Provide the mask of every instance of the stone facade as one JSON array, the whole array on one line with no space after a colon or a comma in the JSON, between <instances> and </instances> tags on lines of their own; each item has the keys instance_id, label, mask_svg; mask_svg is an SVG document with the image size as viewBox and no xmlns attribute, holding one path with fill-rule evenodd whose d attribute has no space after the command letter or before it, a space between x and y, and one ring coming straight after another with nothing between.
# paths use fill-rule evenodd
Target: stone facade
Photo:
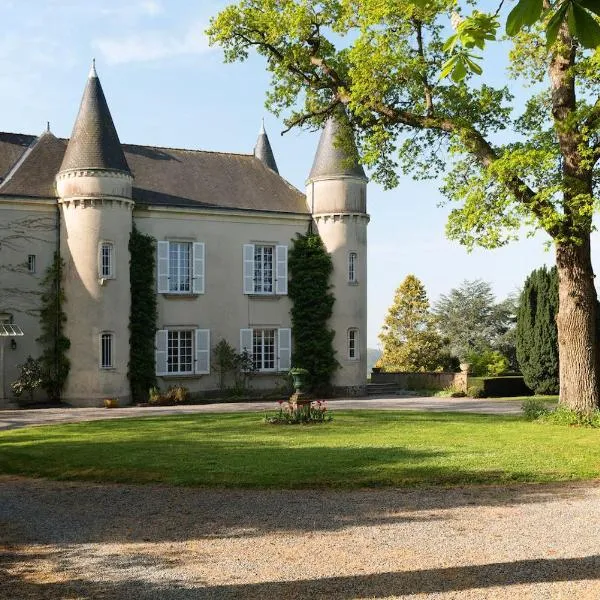
<instances>
[{"instance_id":1,"label":"stone facade","mask_svg":"<svg viewBox=\"0 0 600 600\"><path fill-rule=\"evenodd\" d=\"M218 388L218 377L212 366L212 347L223 338L237 349L247 348L261 365L252 387L263 389L277 387L291 366L290 303L287 293L287 253L295 234L304 234L312 225L320 234L334 261L333 291L336 299L332 321L339 367L333 386L353 394L364 392L366 381L366 253L367 249L366 178L359 165L349 170L340 165L345 153L334 144L336 125L332 120L324 130L304 196L279 176L265 130L261 130L255 154L239 155L120 144L96 71L91 69L71 140L60 140L47 131L39 137L16 134L0 134L0 319L20 324L26 335L12 344L5 338L5 363L0 374L0 398L10 395L9 383L17 377L19 364L29 355L38 356L40 282L57 248L65 262L66 334L71 341L71 369L63 400L74 405L101 405L103 398L114 397L126 404L130 399L128 382L130 293L128 240L133 226L157 240L156 290L158 301L156 367L161 387L181 383L195 393Z\"/></svg>"}]
</instances>

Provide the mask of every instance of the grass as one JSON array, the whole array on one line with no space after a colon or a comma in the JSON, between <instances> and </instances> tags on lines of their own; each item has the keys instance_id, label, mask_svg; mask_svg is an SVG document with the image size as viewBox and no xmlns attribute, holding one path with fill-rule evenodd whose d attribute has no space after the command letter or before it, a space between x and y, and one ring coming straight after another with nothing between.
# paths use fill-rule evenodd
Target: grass
<instances>
[{"instance_id":1,"label":"grass","mask_svg":"<svg viewBox=\"0 0 600 600\"><path fill-rule=\"evenodd\" d=\"M263 424L261 414L252 413L183 415L155 418L124 419L26 428L0 433L0 473L60 479L142 483L151 482L190 486L262 488L349 488L395 486L487 484L515 482L545 482L600 478L600 430L527 422L520 417L470 414L375 411L339 411L333 422L314 426L275 426Z\"/></svg>"}]
</instances>

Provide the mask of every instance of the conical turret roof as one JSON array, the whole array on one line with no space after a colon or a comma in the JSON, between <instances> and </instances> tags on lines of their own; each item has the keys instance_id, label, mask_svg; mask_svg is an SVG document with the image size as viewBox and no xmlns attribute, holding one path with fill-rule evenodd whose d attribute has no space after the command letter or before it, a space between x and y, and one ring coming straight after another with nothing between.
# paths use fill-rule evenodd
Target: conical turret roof
<instances>
[{"instance_id":1,"label":"conical turret roof","mask_svg":"<svg viewBox=\"0 0 600 600\"><path fill-rule=\"evenodd\" d=\"M339 116L332 116L327 120L321 135L311 171L308 180L341 176L352 176L366 179L365 173L358 160L358 156L349 127L344 125L344 118ZM353 152L347 149L352 148Z\"/></svg>"},{"instance_id":2,"label":"conical turret roof","mask_svg":"<svg viewBox=\"0 0 600 600\"><path fill-rule=\"evenodd\" d=\"M90 71L77 118L63 160L60 171L75 169L98 169L131 172L125 157L94 65Z\"/></svg>"},{"instance_id":3,"label":"conical turret roof","mask_svg":"<svg viewBox=\"0 0 600 600\"><path fill-rule=\"evenodd\" d=\"M272 170L276 173L279 173L272 149L266 132L264 127L264 123L263 121L254 150L254 156L260 160L264 165Z\"/></svg>"}]
</instances>

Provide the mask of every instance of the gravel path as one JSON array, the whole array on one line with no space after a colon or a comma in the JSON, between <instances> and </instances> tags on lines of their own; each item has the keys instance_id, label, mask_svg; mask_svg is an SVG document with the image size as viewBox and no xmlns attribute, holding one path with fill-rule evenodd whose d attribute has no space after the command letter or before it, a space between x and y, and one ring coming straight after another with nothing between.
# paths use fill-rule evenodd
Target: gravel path
<instances>
[{"instance_id":1,"label":"gravel path","mask_svg":"<svg viewBox=\"0 0 600 600\"><path fill-rule=\"evenodd\" d=\"M372 490L347 492L315 491L222 491L151 486L103 485L6 478L0 480L0 597L4 600L77 600L316 599L333 600L411 598L461 599L500 598L552 599L600 599L600 484L526 485L505 488L485 487L460 489Z\"/></svg>"},{"instance_id":2,"label":"gravel path","mask_svg":"<svg viewBox=\"0 0 600 600\"><path fill-rule=\"evenodd\" d=\"M206 412L271 411L277 406L274 401L262 402L221 403L200 405L189 405L177 407L128 407L108 410L103 408L61 408L26 410L18 409L0 410L0 430L12 429L25 426L115 418L198 413ZM336 399L327 402L331 410L360 409L409 410L469 412L488 414L521 414L521 403L517 401L496 401L488 399L480 400L460 398L412 397L390 397L384 398Z\"/></svg>"}]
</instances>

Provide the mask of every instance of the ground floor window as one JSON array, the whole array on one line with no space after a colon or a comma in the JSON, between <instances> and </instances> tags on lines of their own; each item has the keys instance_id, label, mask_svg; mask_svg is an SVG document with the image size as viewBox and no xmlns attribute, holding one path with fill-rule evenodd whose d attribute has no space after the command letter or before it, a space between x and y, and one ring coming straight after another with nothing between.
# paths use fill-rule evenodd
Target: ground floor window
<instances>
[{"instance_id":1,"label":"ground floor window","mask_svg":"<svg viewBox=\"0 0 600 600\"><path fill-rule=\"evenodd\" d=\"M194 369L193 355L194 349L193 330L169 330L167 334L167 373L178 374L193 373Z\"/></svg>"},{"instance_id":2,"label":"ground floor window","mask_svg":"<svg viewBox=\"0 0 600 600\"><path fill-rule=\"evenodd\" d=\"M100 367L103 369L109 369L114 367L113 353L113 347L114 337L113 333L107 332L101 333L100 344Z\"/></svg>"},{"instance_id":3,"label":"ground floor window","mask_svg":"<svg viewBox=\"0 0 600 600\"><path fill-rule=\"evenodd\" d=\"M261 371L275 370L276 366L276 329L253 329L253 360L256 368Z\"/></svg>"}]
</instances>

